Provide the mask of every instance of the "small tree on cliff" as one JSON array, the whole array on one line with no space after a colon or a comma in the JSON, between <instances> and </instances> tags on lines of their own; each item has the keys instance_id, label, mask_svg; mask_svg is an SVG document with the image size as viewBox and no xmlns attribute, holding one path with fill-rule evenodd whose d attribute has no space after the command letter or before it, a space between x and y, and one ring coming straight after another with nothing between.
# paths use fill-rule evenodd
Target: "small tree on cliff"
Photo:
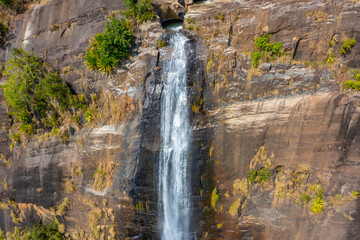
<instances>
[{"instance_id":1,"label":"small tree on cliff","mask_svg":"<svg viewBox=\"0 0 360 240\"><path fill-rule=\"evenodd\" d=\"M55 126L60 125L59 117L61 112L67 110L71 107L79 107L79 98L71 93L70 88L59 78L57 74L47 71L47 64L34 55L21 49L13 48L10 59L6 64L3 74L7 79L6 83L1 86L4 88L4 94L9 107L9 114L14 117L16 121L20 124L20 130L28 135L34 133L35 129L41 128L50 129Z\"/></svg>"},{"instance_id":2,"label":"small tree on cliff","mask_svg":"<svg viewBox=\"0 0 360 240\"><path fill-rule=\"evenodd\" d=\"M89 69L102 72L108 74L115 68L119 65L120 61L127 57L130 45L133 38L133 32L132 34L130 23L124 20L125 19L118 20L110 16L106 23L106 29L103 33L97 34L91 42L89 46L85 55L85 63Z\"/></svg>"}]
</instances>

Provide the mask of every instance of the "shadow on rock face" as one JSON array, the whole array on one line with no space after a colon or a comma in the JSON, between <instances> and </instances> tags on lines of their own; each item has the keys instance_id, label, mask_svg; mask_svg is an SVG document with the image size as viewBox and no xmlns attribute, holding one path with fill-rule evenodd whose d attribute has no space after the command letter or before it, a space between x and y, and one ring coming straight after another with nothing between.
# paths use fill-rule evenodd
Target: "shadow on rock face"
<instances>
[{"instance_id":1,"label":"shadow on rock face","mask_svg":"<svg viewBox=\"0 0 360 240\"><path fill-rule=\"evenodd\" d=\"M348 233L346 239L358 239L360 235L360 199L359 197L356 201L356 211L350 216L354 219L353 220L349 226Z\"/></svg>"}]
</instances>

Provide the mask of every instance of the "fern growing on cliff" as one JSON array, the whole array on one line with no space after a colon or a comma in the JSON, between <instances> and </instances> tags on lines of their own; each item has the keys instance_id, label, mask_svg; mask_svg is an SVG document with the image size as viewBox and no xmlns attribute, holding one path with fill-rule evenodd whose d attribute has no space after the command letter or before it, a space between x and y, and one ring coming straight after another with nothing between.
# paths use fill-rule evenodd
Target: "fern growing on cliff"
<instances>
[{"instance_id":1,"label":"fern growing on cliff","mask_svg":"<svg viewBox=\"0 0 360 240\"><path fill-rule=\"evenodd\" d=\"M106 23L106 29L103 33L97 34L91 42L89 46L85 55L85 65L87 65L89 69L97 71L102 71L103 73L110 74L112 70L118 66L120 62L127 57L130 45L133 38L133 32L132 34L130 23L124 20L125 19L118 20L110 16Z\"/></svg>"}]
</instances>

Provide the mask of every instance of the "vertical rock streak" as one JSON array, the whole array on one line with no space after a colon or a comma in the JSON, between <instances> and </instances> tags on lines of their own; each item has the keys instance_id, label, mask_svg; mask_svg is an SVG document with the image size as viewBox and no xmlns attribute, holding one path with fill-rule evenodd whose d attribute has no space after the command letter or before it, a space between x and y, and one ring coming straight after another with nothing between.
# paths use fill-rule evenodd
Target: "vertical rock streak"
<instances>
[{"instance_id":1,"label":"vertical rock streak","mask_svg":"<svg viewBox=\"0 0 360 240\"><path fill-rule=\"evenodd\" d=\"M186 89L186 59L185 46L187 38L180 33L174 33L170 39L170 44L173 48L173 50L171 58L164 68L164 72L166 75L162 97L161 116L161 128L162 150L160 154L159 171L159 188L160 214L161 218L159 222L160 224L161 238L164 240L183 240L189 239L190 199L190 194L188 174L188 165L187 161L188 153L188 147L191 131L189 123L189 118Z\"/></svg>"}]
</instances>

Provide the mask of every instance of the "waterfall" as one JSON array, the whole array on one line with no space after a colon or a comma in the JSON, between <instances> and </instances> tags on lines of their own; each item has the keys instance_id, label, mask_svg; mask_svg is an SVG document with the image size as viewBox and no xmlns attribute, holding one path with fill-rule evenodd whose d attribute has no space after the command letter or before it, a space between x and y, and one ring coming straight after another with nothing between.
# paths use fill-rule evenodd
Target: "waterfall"
<instances>
[{"instance_id":1,"label":"waterfall","mask_svg":"<svg viewBox=\"0 0 360 240\"><path fill-rule=\"evenodd\" d=\"M188 39L180 33L172 33L170 40L170 44L173 50L171 58L165 65L163 71L165 78L161 104L161 131L162 149L160 154L159 165L159 208L160 218L159 222L161 235L161 239L166 240L183 240L190 239L190 185L188 177L188 150L191 131L189 121L189 116L186 89L186 64L187 62L185 50L185 46Z\"/></svg>"}]
</instances>

